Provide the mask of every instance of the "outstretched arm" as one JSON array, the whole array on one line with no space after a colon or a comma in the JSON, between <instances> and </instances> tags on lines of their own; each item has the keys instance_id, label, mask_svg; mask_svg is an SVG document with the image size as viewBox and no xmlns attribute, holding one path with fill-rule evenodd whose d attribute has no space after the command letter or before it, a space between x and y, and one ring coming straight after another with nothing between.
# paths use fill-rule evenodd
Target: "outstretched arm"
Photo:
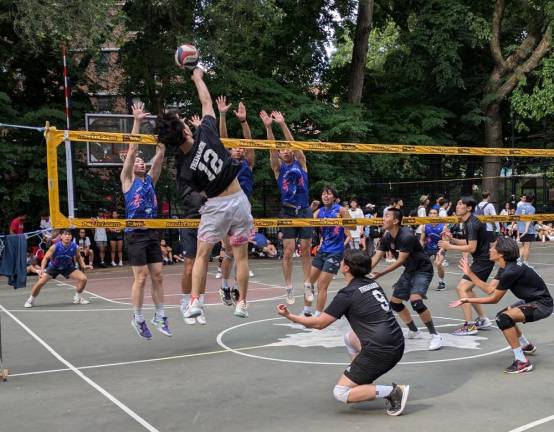
<instances>
[{"instance_id":1,"label":"outstretched arm","mask_svg":"<svg viewBox=\"0 0 554 432\"><path fill-rule=\"evenodd\" d=\"M219 96L216 100L217 107L219 112L219 120L220 138L228 138L228 135L226 123L226 116L227 112L231 106L231 104L227 105L226 96Z\"/></svg>"},{"instance_id":2,"label":"outstretched arm","mask_svg":"<svg viewBox=\"0 0 554 432\"><path fill-rule=\"evenodd\" d=\"M267 138L269 140L275 140L272 128L273 118L267 114L267 112L262 110L259 115L263 123L266 130ZM277 150L270 150L270 165L273 171L276 178L278 178L281 161L280 161Z\"/></svg>"},{"instance_id":3,"label":"outstretched arm","mask_svg":"<svg viewBox=\"0 0 554 432\"><path fill-rule=\"evenodd\" d=\"M193 71L191 79L192 79L196 87L198 94L199 99L202 107L202 117L209 115L215 117L215 113L213 108L211 96L207 87L203 79L204 72L201 68L196 67Z\"/></svg>"},{"instance_id":4,"label":"outstretched arm","mask_svg":"<svg viewBox=\"0 0 554 432\"><path fill-rule=\"evenodd\" d=\"M324 312L318 316L307 317L299 315L291 314L288 310L287 306L283 304L279 304L277 307L277 313L282 316L295 323L300 324L307 328L312 328L321 330L327 327L337 320L336 318Z\"/></svg>"},{"instance_id":5,"label":"outstretched arm","mask_svg":"<svg viewBox=\"0 0 554 432\"><path fill-rule=\"evenodd\" d=\"M234 111L234 113L241 125L243 137L248 140L252 139L251 133L247 119L247 115L245 106L243 102L239 102L238 109ZM252 169L254 165L255 159L255 153L254 149L244 149L245 153L245 158L250 168Z\"/></svg>"},{"instance_id":6,"label":"outstretched arm","mask_svg":"<svg viewBox=\"0 0 554 432\"><path fill-rule=\"evenodd\" d=\"M277 111L272 111L272 117L274 120L281 128L285 138L288 141L294 141L294 138L292 134L285 121L284 116L281 112ZM295 157L301 165L306 172L307 170L306 158L302 150L293 150Z\"/></svg>"},{"instance_id":7,"label":"outstretched arm","mask_svg":"<svg viewBox=\"0 0 554 432\"><path fill-rule=\"evenodd\" d=\"M130 143L120 176L123 192L127 192L132 184L133 173L133 169L136 157L138 153L138 144ZM132 111L134 119L132 131L131 134L139 134L143 119L150 114L144 111L144 102L138 102L132 105Z\"/></svg>"},{"instance_id":8,"label":"outstretched arm","mask_svg":"<svg viewBox=\"0 0 554 432\"><path fill-rule=\"evenodd\" d=\"M160 176L165 152L165 145L159 142L156 147L156 153L152 161L151 169L149 170L148 175L150 175L155 185Z\"/></svg>"}]
</instances>

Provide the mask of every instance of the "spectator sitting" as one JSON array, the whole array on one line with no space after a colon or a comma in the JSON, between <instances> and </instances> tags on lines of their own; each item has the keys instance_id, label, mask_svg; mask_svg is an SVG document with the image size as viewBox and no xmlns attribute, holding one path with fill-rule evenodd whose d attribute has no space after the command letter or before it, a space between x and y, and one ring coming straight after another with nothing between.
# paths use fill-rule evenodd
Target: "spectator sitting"
<instances>
[{"instance_id":1,"label":"spectator sitting","mask_svg":"<svg viewBox=\"0 0 554 432\"><path fill-rule=\"evenodd\" d=\"M28 250L27 252L26 263L26 268L27 274L40 274L41 270L40 264L39 266L38 264L38 260L37 256L32 250Z\"/></svg>"},{"instance_id":2,"label":"spectator sitting","mask_svg":"<svg viewBox=\"0 0 554 432\"><path fill-rule=\"evenodd\" d=\"M163 264L166 265L173 265L174 263L174 259L171 246L170 248L167 244L164 238L160 242L160 246L162 254L163 260Z\"/></svg>"},{"instance_id":3,"label":"spectator sitting","mask_svg":"<svg viewBox=\"0 0 554 432\"><path fill-rule=\"evenodd\" d=\"M261 257L267 256L273 258L277 256L277 250L274 245L270 242L264 234L256 231L250 240L250 242L253 246L253 251Z\"/></svg>"},{"instance_id":4,"label":"spectator sitting","mask_svg":"<svg viewBox=\"0 0 554 432\"><path fill-rule=\"evenodd\" d=\"M91 242L88 236L87 237L85 229L80 229L78 234L78 238L74 240L78 247L78 251L85 261L88 259L88 263L92 268L94 261L94 252L91 247Z\"/></svg>"}]
</instances>

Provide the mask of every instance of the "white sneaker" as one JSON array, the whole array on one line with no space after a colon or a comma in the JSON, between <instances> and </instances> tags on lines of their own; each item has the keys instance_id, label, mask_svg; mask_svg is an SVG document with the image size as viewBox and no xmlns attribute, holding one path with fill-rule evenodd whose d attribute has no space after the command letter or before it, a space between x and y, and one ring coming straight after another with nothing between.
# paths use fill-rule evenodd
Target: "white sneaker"
<instances>
[{"instance_id":1,"label":"white sneaker","mask_svg":"<svg viewBox=\"0 0 554 432\"><path fill-rule=\"evenodd\" d=\"M73 298L73 304L81 304L83 305L90 304L90 301L82 297L81 295L75 294Z\"/></svg>"},{"instance_id":2,"label":"white sneaker","mask_svg":"<svg viewBox=\"0 0 554 432\"><path fill-rule=\"evenodd\" d=\"M437 334L436 335L432 335L431 340L429 344L428 350L432 351L441 349L443 345L443 337Z\"/></svg>"},{"instance_id":3,"label":"white sneaker","mask_svg":"<svg viewBox=\"0 0 554 432\"><path fill-rule=\"evenodd\" d=\"M218 271L215 277L217 279L221 279L222 275L221 271L218 269Z\"/></svg>"},{"instance_id":4,"label":"white sneaker","mask_svg":"<svg viewBox=\"0 0 554 432\"><path fill-rule=\"evenodd\" d=\"M253 272L250 270L249 271L249 277L254 277L255 276Z\"/></svg>"},{"instance_id":5,"label":"white sneaker","mask_svg":"<svg viewBox=\"0 0 554 432\"><path fill-rule=\"evenodd\" d=\"M193 325L196 323L196 319L194 318L187 318L185 315L185 314L188 309L190 305L190 303L181 303L180 309L184 322L189 325Z\"/></svg>"},{"instance_id":6,"label":"white sneaker","mask_svg":"<svg viewBox=\"0 0 554 432\"><path fill-rule=\"evenodd\" d=\"M123 266L123 262L120 260L118 264L119 267L122 267Z\"/></svg>"},{"instance_id":7,"label":"white sneaker","mask_svg":"<svg viewBox=\"0 0 554 432\"><path fill-rule=\"evenodd\" d=\"M290 305L291 305L295 303L295 298L293 292L293 287L289 288L286 288L286 303Z\"/></svg>"},{"instance_id":8,"label":"white sneaker","mask_svg":"<svg viewBox=\"0 0 554 432\"><path fill-rule=\"evenodd\" d=\"M475 322L476 323L474 323L478 330L484 330L489 329L493 327L493 323L492 322L489 318L485 317L486 318L477 318Z\"/></svg>"},{"instance_id":9,"label":"white sneaker","mask_svg":"<svg viewBox=\"0 0 554 432\"><path fill-rule=\"evenodd\" d=\"M34 306L32 301L30 300L32 299L27 299L27 300L24 305L25 308L32 308Z\"/></svg>"},{"instance_id":10,"label":"white sneaker","mask_svg":"<svg viewBox=\"0 0 554 432\"><path fill-rule=\"evenodd\" d=\"M311 303L314 299L314 289L313 285L304 285L304 296L306 301Z\"/></svg>"},{"instance_id":11,"label":"white sneaker","mask_svg":"<svg viewBox=\"0 0 554 432\"><path fill-rule=\"evenodd\" d=\"M201 325L205 325L207 324L206 315L206 309L205 305L202 304L200 307L201 309L201 314L197 317L196 318L196 322Z\"/></svg>"},{"instance_id":12,"label":"white sneaker","mask_svg":"<svg viewBox=\"0 0 554 432\"><path fill-rule=\"evenodd\" d=\"M241 318L248 318L247 304L242 300L237 303L236 308L234 312L234 315Z\"/></svg>"},{"instance_id":13,"label":"white sneaker","mask_svg":"<svg viewBox=\"0 0 554 432\"><path fill-rule=\"evenodd\" d=\"M183 315L184 318L195 318L202 314L202 310L199 304L199 303L198 299L194 299L194 301L188 305L188 306Z\"/></svg>"},{"instance_id":14,"label":"white sneaker","mask_svg":"<svg viewBox=\"0 0 554 432\"><path fill-rule=\"evenodd\" d=\"M420 339L424 338L424 336L422 332L418 330L418 331L415 332L409 329L405 337L407 339Z\"/></svg>"},{"instance_id":15,"label":"white sneaker","mask_svg":"<svg viewBox=\"0 0 554 432\"><path fill-rule=\"evenodd\" d=\"M111 263L112 268L113 267L117 267L117 265L113 260Z\"/></svg>"}]
</instances>

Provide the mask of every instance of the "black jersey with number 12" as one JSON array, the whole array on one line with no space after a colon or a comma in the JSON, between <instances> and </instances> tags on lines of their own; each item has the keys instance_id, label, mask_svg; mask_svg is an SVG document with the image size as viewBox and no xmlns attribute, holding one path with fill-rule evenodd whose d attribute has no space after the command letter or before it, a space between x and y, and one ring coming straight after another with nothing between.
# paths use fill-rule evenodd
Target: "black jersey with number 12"
<instances>
[{"instance_id":1,"label":"black jersey with number 12","mask_svg":"<svg viewBox=\"0 0 554 432\"><path fill-rule=\"evenodd\" d=\"M241 167L240 162L236 162L231 158L229 153L220 140L216 120L213 116L207 115L203 117L202 122L195 134L193 147L189 152L176 159L176 168L178 176L178 183L188 185L197 192L205 192L208 198L216 197L224 191L236 177Z\"/></svg>"}]
</instances>

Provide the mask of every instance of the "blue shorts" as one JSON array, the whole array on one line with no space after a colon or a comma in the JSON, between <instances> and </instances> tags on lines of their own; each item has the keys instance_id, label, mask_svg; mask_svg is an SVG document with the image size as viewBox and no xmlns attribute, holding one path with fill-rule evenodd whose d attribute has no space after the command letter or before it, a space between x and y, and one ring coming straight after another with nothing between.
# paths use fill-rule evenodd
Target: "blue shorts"
<instances>
[{"instance_id":1,"label":"blue shorts","mask_svg":"<svg viewBox=\"0 0 554 432\"><path fill-rule=\"evenodd\" d=\"M280 228L283 234L283 239L311 239L313 235L313 227L290 227L288 228L284 226ZM312 218L313 214L311 208L307 207L308 208L297 209L290 207L282 206L281 211L279 217L283 219L304 218Z\"/></svg>"},{"instance_id":2,"label":"blue shorts","mask_svg":"<svg viewBox=\"0 0 554 432\"><path fill-rule=\"evenodd\" d=\"M343 257L343 253L333 253L319 252L318 252L312 261L312 266L323 272L337 275Z\"/></svg>"},{"instance_id":3,"label":"blue shorts","mask_svg":"<svg viewBox=\"0 0 554 432\"><path fill-rule=\"evenodd\" d=\"M433 278L433 272L403 272L397 282L393 286L393 292L392 296L405 301L409 300L411 294L419 294L425 299L427 298L426 294L429 286Z\"/></svg>"},{"instance_id":4,"label":"blue shorts","mask_svg":"<svg viewBox=\"0 0 554 432\"><path fill-rule=\"evenodd\" d=\"M59 274L61 274L67 279L69 278L71 273L72 273L76 270L75 266L64 267L60 268L53 266L49 264L46 268L45 271L48 275L55 279Z\"/></svg>"},{"instance_id":5,"label":"blue shorts","mask_svg":"<svg viewBox=\"0 0 554 432\"><path fill-rule=\"evenodd\" d=\"M191 259L195 259L197 251L197 236L198 230L193 228L179 229L180 237L180 242L182 249L182 253L186 258Z\"/></svg>"}]
</instances>

